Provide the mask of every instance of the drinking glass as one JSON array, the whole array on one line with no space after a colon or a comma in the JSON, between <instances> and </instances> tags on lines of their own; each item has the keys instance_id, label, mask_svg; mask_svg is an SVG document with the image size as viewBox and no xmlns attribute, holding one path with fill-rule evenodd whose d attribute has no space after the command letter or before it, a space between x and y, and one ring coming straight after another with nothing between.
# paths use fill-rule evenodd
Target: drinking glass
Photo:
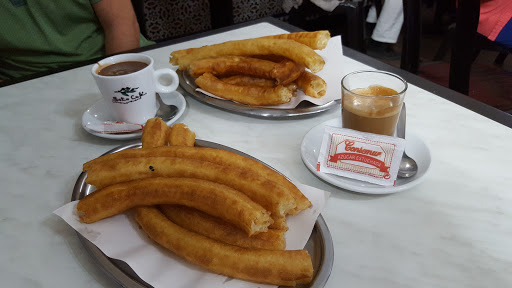
<instances>
[{"instance_id":1,"label":"drinking glass","mask_svg":"<svg viewBox=\"0 0 512 288\"><path fill-rule=\"evenodd\" d=\"M341 82L342 88L342 127L365 132L392 136L394 135L397 122L408 86L406 81L397 75L384 71L358 71L345 75Z\"/></svg>"}]
</instances>

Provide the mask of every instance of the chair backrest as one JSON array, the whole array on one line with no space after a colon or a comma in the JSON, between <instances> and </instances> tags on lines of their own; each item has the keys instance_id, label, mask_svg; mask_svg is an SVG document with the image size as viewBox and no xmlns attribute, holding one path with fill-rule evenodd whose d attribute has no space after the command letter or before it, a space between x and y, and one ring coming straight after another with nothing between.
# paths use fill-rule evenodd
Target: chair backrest
<instances>
[{"instance_id":1,"label":"chair backrest","mask_svg":"<svg viewBox=\"0 0 512 288\"><path fill-rule=\"evenodd\" d=\"M469 92L469 84L471 65L475 56L476 38L479 19L480 7L480 0L458 0L456 24L450 61L449 88L467 95ZM403 0L404 6L404 35L403 48L401 60L401 68L413 73L417 73L419 68L419 59L421 28L421 19L420 0Z\"/></svg>"},{"instance_id":2,"label":"chair backrest","mask_svg":"<svg viewBox=\"0 0 512 288\"><path fill-rule=\"evenodd\" d=\"M471 66L474 59L474 52L473 50L475 46L480 10L480 0L459 0L458 2L454 44L452 50L450 61L449 88L464 94L468 95L469 91L469 85Z\"/></svg>"},{"instance_id":3,"label":"chair backrest","mask_svg":"<svg viewBox=\"0 0 512 288\"><path fill-rule=\"evenodd\" d=\"M421 32L421 0L403 0L404 21L403 28L403 39L401 57L401 69L403 69L413 73L417 73L419 68L420 56Z\"/></svg>"},{"instance_id":4,"label":"chair backrest","mask_svg":"<svg viewBox=\"0 0 512 288\"><path fill-rule=\"evenodd\" d=\"M145 21L144 14L144 4L143 0L131 0L132 5L137 18L137 20L139 24L140 33L146 37L147 37L146 28L145 24L144 26Z\"/></svg>"},{"instance_id":5,"label":"chair backrest","mask_svg":"<svg viewBox=\"0 0 512 288\"><path fill-rule=\"evenodd\" d=\"M210 10L211 24L213 29L220 28L234 24L233 5L233 0L219 0L213 1L209 1L210 6Z\"/></svg>"}]
</instances>

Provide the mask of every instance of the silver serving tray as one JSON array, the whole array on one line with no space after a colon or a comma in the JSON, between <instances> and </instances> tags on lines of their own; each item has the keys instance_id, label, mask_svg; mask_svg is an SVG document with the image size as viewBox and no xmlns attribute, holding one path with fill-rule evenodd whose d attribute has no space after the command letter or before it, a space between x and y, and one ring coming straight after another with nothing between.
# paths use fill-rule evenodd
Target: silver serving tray
<instances>
[{"instance_id":1,"label":"silver serving tray","mask_svg":"<svg viewBox=\"0 0 512 288\"><path fill-rule=\"evenodd\" d=\"M307 101L302 101L297 107L289 109L280 109L270 108L263 106L252 106L231 101L214 98L197 91L195 90L199 87L195 84L195 78L191 76L187 71L178 70L177 72L180 80L180 85L185 91L189 95L198 101L211 106L234 113L260 118L273 119L282 119L312 116L317 114L339 106L341 103L341 99L332 101L322 105L315 105Z\"/></svg>"},{"instance_id":2,"label":"silver serving tray","mask_svg":"<svg viewBox=\"0 0 512 288\"><path fill-rule=\"evenodd\" d=\"M322 215L319 215L314 227L311 235L305 247L311 256L314 270L314 276L312 282L306 285L299 285L296 287L312 287L319 288L324 287L330 275L332 269L334 257L334 250L331 235ZM124 262L120 260L111 258L107 256L91 242L82 236L77 232L78 237L88 252L97 262L103 270L123 287L130 288L146 288L153 287L144 281ZM76 182L73 191L71 201L79 200L94 191L94 187L84 182L87 177L87 172L82 172ZM259 160L237 150L218 144L202 140L196 140L196 146L209 147L227 150L259 161ZM105 153L104 155L113 153L127 149L136 149L142 147L141 142L137 141L130 144L119 146Z\"/></svg>"}]
</instances>

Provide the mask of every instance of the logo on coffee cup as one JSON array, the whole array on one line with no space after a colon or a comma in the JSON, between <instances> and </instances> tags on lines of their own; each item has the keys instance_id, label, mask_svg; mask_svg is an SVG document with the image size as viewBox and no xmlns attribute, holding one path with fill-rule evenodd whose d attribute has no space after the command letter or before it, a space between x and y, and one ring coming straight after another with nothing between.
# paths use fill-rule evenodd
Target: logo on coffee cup
<instances>
[{"instance_id":1,"label":"logo on coffee cup","mask_svg":"<svg viewBox=\"0 0 512 288\"><path fill-rule=\"evenodd\" d=\"M126 104L140 100L143 96L147 94L147 93L142 91L136 92L140 88L138 87L133 88L129 87L126 87L122 88L118 91L114 91L114 93L119 93L124 96L114 97L116 96L112 97L112 103L119 104Z\"/></svg>"}]
</instances>

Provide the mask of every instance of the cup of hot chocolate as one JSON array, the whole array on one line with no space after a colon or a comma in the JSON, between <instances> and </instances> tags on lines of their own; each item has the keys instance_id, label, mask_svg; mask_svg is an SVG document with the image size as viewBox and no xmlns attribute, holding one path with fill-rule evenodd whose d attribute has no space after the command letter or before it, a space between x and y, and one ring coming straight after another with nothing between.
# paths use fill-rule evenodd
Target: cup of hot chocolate
<instances>
[{"instance_id":1,"label":"cup of hot chocolate","mask_svg":"<svg viewBox=\"0 0 512 288\"><path fill-rule=\"evenodd\" d=\"M103 97L111 112L114 121L118 121L130 123L143 124L149 119L154 117L158 108L156 97L156 93L169 93L175 91L179 84L179 78L175 71L169 68L159 69L155 71L153 67L154 60L145 54L128 53L108 57L93 65L91 72L96 83Z\"/></svg>"},{"instance_id":2,"label":"cup of hot chocolate","mask_svg":"<svg viewBox=\"0 0 512 288\"><path fill-rule=\"evenodd\" d=\"M342 80L342 127L365 132L393 136L395 132L397 122L408 86L406 81L397 75L384 71L357 71L346 75Z\"/></svg>"}]
</instances>

